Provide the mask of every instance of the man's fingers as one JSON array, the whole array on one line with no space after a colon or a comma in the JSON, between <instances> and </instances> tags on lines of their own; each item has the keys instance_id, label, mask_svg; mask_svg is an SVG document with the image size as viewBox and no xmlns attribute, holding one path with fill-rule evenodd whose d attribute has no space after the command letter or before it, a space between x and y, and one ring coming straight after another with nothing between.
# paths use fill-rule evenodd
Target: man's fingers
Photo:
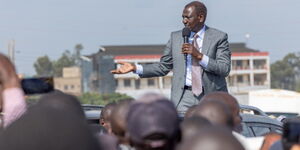
<instances>
[{"instance_id":1,"label":"man's fingers","mask_svg":"<svg viewBox=\"0 0 300 150\"><path fill-rule=\"evenodd\" d=\"M118 74L120 72L117 70L111 70L110 72L114 74Z\"/></svg>"},{"instance_id":2,"label":"man's fingers","mask_svg":"<svg viewBox=\"0 0 300 150\"><path fill-rule=\"evenodd\" d=\"M118 64L124 65L126 62L121 61L119 62L115 62Z\"/></svg>"}]
</instances>

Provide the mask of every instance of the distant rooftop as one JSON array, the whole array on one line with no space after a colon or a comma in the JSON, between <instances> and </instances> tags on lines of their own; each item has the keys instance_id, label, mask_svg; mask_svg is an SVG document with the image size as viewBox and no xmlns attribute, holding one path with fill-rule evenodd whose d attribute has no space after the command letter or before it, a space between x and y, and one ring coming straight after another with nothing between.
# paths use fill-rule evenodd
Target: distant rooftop
<instances>
[{"instance_id":1,"label":"distant rooftop","mask_svg":"<svg viewBox=\"0 0 300 150\"><path fill-rule=\"evenodd\" d=\"M101 50L100 50L96 53L90 55L85 57L87 57L90 58L98 54L104 55L121 56L144 55L142 56L149 55L162 55L165 47L167 45L119 45L117 46L103 46L103 49ZM229 48L233 54L236 53L251 53L260 52L257 50L246 47L246 44L244 43L230 43L229 46ZM103 50L105 51L103 52L102 50Z\"/></svg>"},{"instance_id":2,"label":"distant rooftop","mask_svg":"<svg viewBox=\"0 0 300 150\"><path fill-rule=\"evenodd\" d=\"M165 45L126 45L122 46L104 46L105 50L105 52L103 53L116 56L117 55L144 55L163 54L163 51L165 47Z\"/></svg>"},{"instance_id":3,"label":"distant rooftop","mask_svg":"<svg viewBox=\"0 0 300 150\"><path fill-rule=\"evenodd\" d=\"M163 54L163 51L165 47L165 45L122 45L118 46L103 46L105 50L103 54L116 56L131 55L159 55ZM230 43L229 45L230 49L233 53L238 52L247 52L245 53L252 52L260 52L257 50L251 49L247 47L245 43Z\"/></svg>"},{"instance_id":4,"label":"distant rooftop","mask_svg":"<svg viewBox=\"0 0 300 150\"><path fill-rule=\"evenodd\" d=\"M244 43L230 43L229 45L230 49L233 53L236 52L259 52L259 50L249 49L251 48L246 47L246 44Z\"/></svg>"}]
</instances>

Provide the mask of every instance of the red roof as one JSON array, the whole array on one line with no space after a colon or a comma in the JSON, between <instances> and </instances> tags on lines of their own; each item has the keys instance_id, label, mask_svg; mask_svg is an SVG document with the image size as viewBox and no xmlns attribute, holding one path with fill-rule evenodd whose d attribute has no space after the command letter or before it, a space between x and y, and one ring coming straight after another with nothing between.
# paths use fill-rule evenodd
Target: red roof
<instances>
[{"instance_id":1,"label":"red roof","mask_svg":"<svg viewBox=\"0 0 300 150\"><path fill-rule=\"evenodd\" d=\"M269 53L267 52L236 52L232 53L232 56L269 56Z\"/></svg>"}]
</instances>

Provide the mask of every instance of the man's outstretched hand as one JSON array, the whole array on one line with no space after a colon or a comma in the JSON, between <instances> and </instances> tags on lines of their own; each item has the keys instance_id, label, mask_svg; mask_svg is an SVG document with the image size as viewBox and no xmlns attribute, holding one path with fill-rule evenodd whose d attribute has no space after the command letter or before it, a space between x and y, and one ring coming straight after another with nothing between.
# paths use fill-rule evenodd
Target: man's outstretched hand
<instances>
[{"instance_id":1,"label":"man's outstretched hand","mask_svg":"<svg viewBox=\"0 0 300 150\"><path fill-rule=\"evenodd\" d=\"M119 62L117 63L122 65L120 67L116 69L111 71L111 73L116 74L125 74L129 72L134 71L136 70L136 66L134 64L126 62Z\"/></svg>"}]
</instances>

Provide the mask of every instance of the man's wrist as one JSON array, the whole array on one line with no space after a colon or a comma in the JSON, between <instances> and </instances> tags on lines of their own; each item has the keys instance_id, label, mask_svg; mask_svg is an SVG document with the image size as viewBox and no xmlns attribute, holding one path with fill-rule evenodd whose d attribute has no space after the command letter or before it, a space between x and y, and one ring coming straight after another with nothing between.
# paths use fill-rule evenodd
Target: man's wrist
<instances>
[{"instance_id":1,"label":"man's wrist","mask_svg":"<svg viewBox=\"0 0 300 150\"><path fill-rule=\"evenodd\" d=\"M197 57L198 60L201 61L203 57L203 54L201 53L199 53Z\"/></svg>"},{"instance_id":2,"label":"man's wrist","mask_svg":"<svg viewBox=\"0 0 300 150\"><path fill-rule=\"evenodd\" d=\"M133 69L131 70L134 72L136 72L137 68L136 64L132 64Z\"/></svg>"}]
</instances>

